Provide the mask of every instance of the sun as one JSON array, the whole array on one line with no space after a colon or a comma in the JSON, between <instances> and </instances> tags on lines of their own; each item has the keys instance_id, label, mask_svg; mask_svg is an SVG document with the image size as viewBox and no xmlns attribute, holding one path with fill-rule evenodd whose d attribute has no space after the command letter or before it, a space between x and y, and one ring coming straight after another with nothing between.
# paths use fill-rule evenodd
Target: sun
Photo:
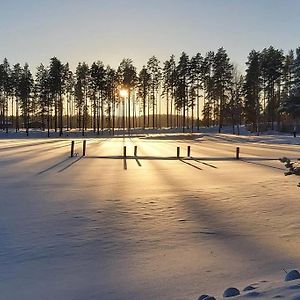
<instances>
[{"instance_id":1,"label":"sun","mask_svg":"<svg viewBox=\"0 0 300 300\"><path fill-rule=\"evenodd\" d=\"M126 97L128 96L128 90L126 89L121 89L119 92L120 96L125 98Z\"/></svg>"}]
</instances>

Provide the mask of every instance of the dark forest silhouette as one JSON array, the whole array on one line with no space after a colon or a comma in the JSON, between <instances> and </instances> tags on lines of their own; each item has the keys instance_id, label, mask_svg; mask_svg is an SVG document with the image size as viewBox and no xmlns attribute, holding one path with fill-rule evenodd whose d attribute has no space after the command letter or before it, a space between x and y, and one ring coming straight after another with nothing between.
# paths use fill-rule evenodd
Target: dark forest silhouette
<instances>
[{"instance_id":1,"label":"dark forest silhouette","mask_svg":"<svg viewBox=\"0 0 300 300\"><path fill-rule=\"evenodd\" d=\"M240 74L230 61L225 48L220 48L215 52L211 51L202 56L199 52L190 58L184 51L176 62L174 54L161 65L156 56L151 57L138 73L131 59L123 59L116 70L98 60L89 67L84 61L78 64L74 74L67 63L63 63L56 57L51 58L49 66L39 65L34 77L27 63L23 67L18 63L11 66L6 58L0 66L0 127L7 132L13 127L17 132L23 127L29 134L29 128L40 128L47 131L54 130L62 135L64 131L75 129L82 131L82 136L89 128L99 135L108 129L112 135L116 129L122 128L129 131L135 128L182 128L182 130L199 130L200 126L218 126L220 133L224 125L232 125L234 132L239 133L239 126L246 123L253 132L274 129L286 119L294 126L300 114L300 48L286 53L271 46L260 51L252 50L247 58L245 75Z\"/></svg>"}]
</instances>

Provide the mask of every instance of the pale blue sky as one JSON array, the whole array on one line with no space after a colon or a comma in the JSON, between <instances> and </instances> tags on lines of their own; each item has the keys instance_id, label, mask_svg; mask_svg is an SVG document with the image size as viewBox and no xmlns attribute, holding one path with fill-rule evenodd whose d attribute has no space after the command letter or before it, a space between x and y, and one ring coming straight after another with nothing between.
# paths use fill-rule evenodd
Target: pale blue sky
<instances>
[{"instance_id":1,"label":"pale blue sky","mask_svg":"<svg viewBox=\"0 0 300 300\"><path fill-rule=\"evenodd\" d=\"M287 50L300 46L299 32L300 26L300 0L294 0L147 0L22 0L0 0L0 59L7 57L11 64L28 62L33 70L41 62L48 64L50 57L56 56L64 62L69 62L73 70L79 61L85 61L91 63L99 59L105 63L117 67L123 57L133 58L135 65L139 68L146 63L149 57L155 54L162 61L168 58L171 54L175 54L177 58L183 50L190 55L200 52L204 54L210 50L215 50L223 45L227 50L233 62L238 64L243 69L247 56L251 49L259 50L270 45Z\"/></svg>"}]
</instances>

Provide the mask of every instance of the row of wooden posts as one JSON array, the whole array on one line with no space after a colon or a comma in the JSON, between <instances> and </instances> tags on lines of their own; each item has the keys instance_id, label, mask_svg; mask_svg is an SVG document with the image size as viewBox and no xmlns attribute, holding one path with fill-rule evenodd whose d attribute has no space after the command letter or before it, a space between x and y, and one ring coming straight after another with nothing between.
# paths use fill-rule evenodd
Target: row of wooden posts
<instances>
[{"instance_id":1,"label":"row of wooden posts","mask_svg":"<svg viewBox=\"0 0 300 300\"><path fill-rule=\"evenodd\" d=\"M86 140L83 140L82 152L82 156L86 156ZM73 140L71 143L71 157L74 157L74 153L75 143ZM240 148L238 147L236 147L236 159L239 159L240 157ZM191 157L191 146L187 146L187 157ZM125 145L123 148L123 156L126 157L127 157L127 149ZM180 147L177 147L177 158L180 158ZM135 144L134 149L134 156L137 156L137 147Z\"/></svg>"},{"instance_id":2,"label":"row of wooden posts","mask_svg":"<svg viewBox=\"0 0 300 300\"><path fill-rule=\"evenodd\" d=\"M75 142L73 141L71 141L71 151L70 156L73 157L74 157L75 153L74 152L75 146ZM83 143L83 147L82 156L86 156L86 140L84 140Z\"/></svg>"}]
</instances>

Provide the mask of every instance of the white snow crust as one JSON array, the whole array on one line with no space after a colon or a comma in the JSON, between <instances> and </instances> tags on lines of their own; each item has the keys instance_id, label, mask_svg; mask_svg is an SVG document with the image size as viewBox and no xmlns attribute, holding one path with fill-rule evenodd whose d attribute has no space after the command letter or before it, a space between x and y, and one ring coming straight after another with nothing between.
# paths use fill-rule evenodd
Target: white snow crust
<instances>
[{"instance_id":1,"label":"white snow crust","mask_svg":"<svg viewBox=\"0 0 300 300\"><path fill-rule=\"evenodd\" d=\"M154 132L131 137L87 137L87 157L82 157L82 139L75 139L75 151L79 155L70 158L70 138L18 138L13 134L5 138L5 134L1 134L0 149L0 299L12 300L53 299L75 300L84 299L197 299L202 293L221 299L225 288L233 286L241 291L239 298L258 297L262 299L280 298L292 299L300 294L300 280L284 282L285 270L295 269L300 263L300 234L299 211L300 191L297 185L300 177L283 175L285 168L277 158L285 156L295 160L300 156L299 139L279 135L259 136L220 134L210 132L193 134L166 133L159 136ZM176 149L180 146L182 158L186 156L186 149L189 144L191 148L191 159L176 159ZM128 159L122 159L123 146L127 147ZM235 147L240 147L240 160L235 159ZM244 292L243 288L252 283L254 290ZM134 145L138 147L138 157L133 156Z\"/></svg>"}]
</instances>

